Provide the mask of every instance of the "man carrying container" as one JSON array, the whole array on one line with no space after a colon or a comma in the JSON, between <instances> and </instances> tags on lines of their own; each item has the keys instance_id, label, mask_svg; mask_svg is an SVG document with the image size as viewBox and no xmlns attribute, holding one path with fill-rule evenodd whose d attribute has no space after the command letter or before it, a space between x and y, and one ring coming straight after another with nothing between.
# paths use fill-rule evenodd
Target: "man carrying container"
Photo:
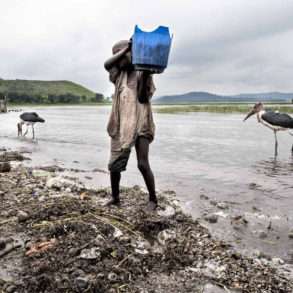
<instances>
[{"instance_id":1,"label":"man carrying container","mask_svg":"<svg viewBox=\"0 0 293 293\"><path fill-rule=\"evenodd\" d=\"M111 138L111 155L109 165L112 193L112 199L106 204L111 205L120 205L119 188L121 176L121 172L126 170L132 146L135 146L137 156L138 168L142 174L149 193L149 198L148 209L155 210L157 206L157 201L154 176L149 163L149 145L154 139L155 128L150 100L156 90L153 81L152 73L157 71L152 69L149 65L145 68L140 63L140 70L136 70L135 64L133 64L133 53L132 42L124 40L116 43L112 49L113 56L106 61L104 65L106 70L109 72L110 80L115 86L115 92L113 97L112 108L107 128L108 133Z\"/></svg>"}]
</instances>

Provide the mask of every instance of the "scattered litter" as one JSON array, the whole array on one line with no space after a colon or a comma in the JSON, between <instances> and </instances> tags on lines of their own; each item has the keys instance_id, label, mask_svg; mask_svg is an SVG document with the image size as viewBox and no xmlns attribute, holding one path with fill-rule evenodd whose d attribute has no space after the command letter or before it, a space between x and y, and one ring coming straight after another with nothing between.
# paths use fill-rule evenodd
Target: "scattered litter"
<instances>
[{"instance_id":1,"label":"scattered litter","mask_svg":"<svg viewBox=\"0 0 293 293\"><path fill-rule=\"evenodd\" d=\"M47 292L200 292L204 289L215 290L221 288L223 292L276 293L293 292L293 282L276 270L272 261L258 257L249 258L239 253L231 251L231 247L222 241L213 238L207 229L180 210L179 205L174 193L158 193L160 209L153 213L146 213L147 196L139 187L121 189L121 208L101 207L101 202L109 196L109 189L91 190L84 187L75 179L62 176L47 178L43 176L32 176L33 170L20 166L12 169L10 173L0 173L1 197L2 206L0 232L1 236L0 247L1 263L14 265L13 274L9 275L9 282L0 279L0 292L28 292L32 293ZM4 240L15 234L21 234L26 244L18 244L19 249L14 249L2 254L14 241L9 244ZM17 211L23 211L29 215L24 221L17 221ZM230 220L245 226L246 217L241 216ZM225 213L214 215L212 221L216 221ZM283 261L273 260L278 266ZM31 195L38 194L38 201Z\"/></svg>"},{"instance_id":2,"label":"scattered litter","mask_svg":"<svg viewBox=\"0 0 293 293\"><path fill-rule=\"evenodd\" d=\"M25 256L33 256L34 254L38 254L46 251L52 248L56 245L57 241L57 240L53 238L48 241L41 242L33 244L30 248L25 254L27 255Z\"/></svg>"},{"instance_id":3,"label":"scattered litter","mask_svg":"<svg viewBox=\"0 0 293 293\"><path fill-rule=\"evenodd\" d=\"M85 259L93 260L94 259L100 259L101 255L100 249L98 247L94 247L90 249L84 249L81 251L80 258Z\"/></svg>"}]
</instances>

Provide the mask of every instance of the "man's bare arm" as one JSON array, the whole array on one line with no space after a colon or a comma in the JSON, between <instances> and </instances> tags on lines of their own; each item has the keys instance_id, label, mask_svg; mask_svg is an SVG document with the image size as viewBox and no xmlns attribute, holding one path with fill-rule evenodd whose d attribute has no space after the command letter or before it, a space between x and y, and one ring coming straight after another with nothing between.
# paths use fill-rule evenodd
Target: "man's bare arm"
<instances>
[{"instance_id":1,"label":"man's bare arm","mask_svg":"<svg viewBox=\"0 0 293 293\"><path fill-rule=\"evenodd\" d=\"M152 78L151 73L152 72L146 71L142 71L140 80L138 86L137 92L139 101L142 103L147 103L149 100L151 95L150 90L150 79Z\"/></svg>"},{"instance_id":2,"label":"man's bare arm","mask_svg":"<svg viewBox=\"0 0 293 293\"><path fill-rule=\"evenodd\" d=\"M140 102L142 103L146 103L149 99L149 94L148 79L151 78L151 73L146 71L142 71L141 78L138 85L138 97Z\"/></svg>"},{"instance_id":3,"label":"man's bare arm","mask_svg":"<svg viewBox=\"0 0 293 293\"><path fill-rule=\"evenodd\" d=\"M108 71L116 64L117 64L117 63L130 49L130 47L127 47L123 48L123 49L119 51L107 60L106 61L104 64L105 69Z\"/></svg>"}]
</instances>

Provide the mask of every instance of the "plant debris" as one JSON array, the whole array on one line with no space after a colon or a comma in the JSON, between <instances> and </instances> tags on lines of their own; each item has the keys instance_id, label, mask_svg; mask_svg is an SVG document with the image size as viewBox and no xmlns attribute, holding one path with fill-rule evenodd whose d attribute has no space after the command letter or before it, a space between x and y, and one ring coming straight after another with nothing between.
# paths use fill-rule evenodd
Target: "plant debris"
<instances>
[{"instance_id":1,"label":"plant debris","mask_svg":"<svg viewBox=\"0 0 293 293\"><path fill-rule=\"evenodd\" d=\"M8 173L0 173L1 210L0 215L0 292L48 293L55 292L178 292L208 292L206 288L219 288L220 292L269 293L293 293L293 281L288 279L269 264L257 259L245 257L223 242L213 238L208 231L195 220L182 212L174 195L166 192L159 195L160 206L157 212L146 212L147 194L138 187L121 189L121 207L106 207L102 205L110 195L109 189L94 190L83 187L80 182L55 175L55 170L49 170L48 174L39 175L20 165L14 168ZM6 239L20 239L17 246L8 253L1 255L1 251L8 245ZM20 210L23 217L18 220Z\"/></svg>"}]
</instances>

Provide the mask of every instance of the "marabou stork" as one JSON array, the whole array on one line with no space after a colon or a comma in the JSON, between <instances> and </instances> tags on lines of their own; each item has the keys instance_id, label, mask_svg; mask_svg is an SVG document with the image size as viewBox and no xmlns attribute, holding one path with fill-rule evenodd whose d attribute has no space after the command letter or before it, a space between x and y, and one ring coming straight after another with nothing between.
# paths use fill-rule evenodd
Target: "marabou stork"
<instances>
[{"instance_id":1,"label":"marabou stork","mask_svg":"<svg viewBox=\"0 0 293 293\"><path fill-rule=\"evenodd\" d=\"M24 136L28 133L28 129L30 125L32 127L33 139L35 138L34 125L34 124L38 122L43 123L46 121L43 118L39 117L37 113L33 112L25 112L20 115L20 121L17 125L18 132L18 136ZM25 124L27 126L26 130L24 134L22 134L22 126Z\"/></svg>"},{"instance_id":2,"label":"marabou stork","mask_svg":"<svg viewBox=\"0 0 293 293\"><path fill-rule=\"evenodd\" d=\"M277 132L282 130L284 131L288 130L289 134L293 136L293 133L290 133L290 129L293 129L293 118L287 114L286 113L282 113L271 111L266 111L262 103L258 101L244 119L243 121L247 120L251 115L257 114L257 120L265 126L273 130L274 131L275 141L275 156L277 156L278 152L278 147ZM291 150L293 155L293 144Z\"/></svg>"}]
</instances>

